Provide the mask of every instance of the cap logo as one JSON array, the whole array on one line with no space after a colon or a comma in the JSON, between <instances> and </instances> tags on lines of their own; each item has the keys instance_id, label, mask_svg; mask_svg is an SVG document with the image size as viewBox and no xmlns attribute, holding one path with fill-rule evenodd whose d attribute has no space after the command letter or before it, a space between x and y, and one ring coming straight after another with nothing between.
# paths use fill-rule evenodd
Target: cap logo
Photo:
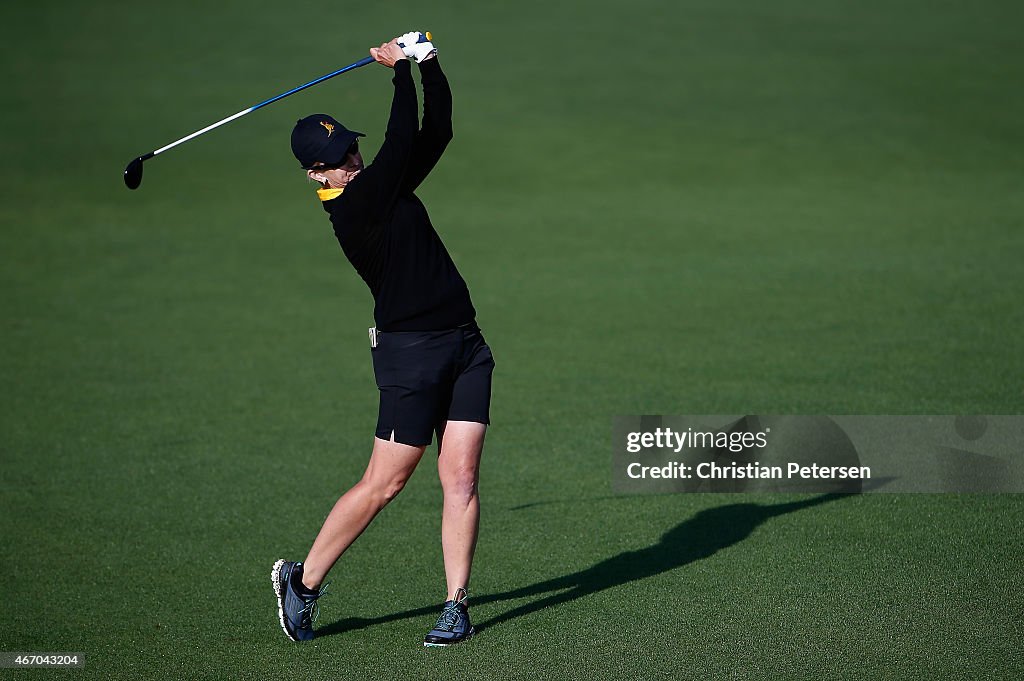
<instances>
[{"instance_id":1,"label":"cap logo","mask_svg":"<svg viewBox=\"0 0 1024 681\"><path fill-rule=\"evenodd\" d=\"M327 131L328 137L330 137L334 129L334 125L325 121L320 121L320 125L322 125Z\"/></svg>"}]
</instances>

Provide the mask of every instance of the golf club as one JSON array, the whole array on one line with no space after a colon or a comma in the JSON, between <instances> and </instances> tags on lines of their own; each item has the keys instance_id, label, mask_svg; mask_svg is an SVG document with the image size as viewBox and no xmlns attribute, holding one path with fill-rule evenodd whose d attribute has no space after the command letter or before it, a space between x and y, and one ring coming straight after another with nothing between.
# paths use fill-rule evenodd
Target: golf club
<instances>
[{"instance_id":1,"label":"golf club","mask_svg":"<svg viewBox=\"0 0 1024 681\"><path fill-rule=\"evenodd\" d=\"M142 179L144 162L149 159L168 150L225 124L291 95L323 82L348 71L374 62L373 57L366 57L358 61L283 93L261 102L190 134L158 149L133 159L126 167L124 173L124 182L128 188L134 190L140 186ZM418 42L427 42L431 40L430 32L420 34Z\"/></svg>"}]
</instances>

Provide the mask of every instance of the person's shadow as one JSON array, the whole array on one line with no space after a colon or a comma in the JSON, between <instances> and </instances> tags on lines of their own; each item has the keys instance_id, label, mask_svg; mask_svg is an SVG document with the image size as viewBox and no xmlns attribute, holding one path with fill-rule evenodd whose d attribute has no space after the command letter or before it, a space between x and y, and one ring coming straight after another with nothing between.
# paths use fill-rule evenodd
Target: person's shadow
<instances>
[{"instance_id":1,"label":"person's shadow","mask_svg":"<svg viewBox=\"0 0 1024 681\"><path fill-rule=\"evenodd\" d=\"M848 496L844 494L823 494L806 500L770 505L747 503L732 504L704 510L667 531L658 543L643 549L621 553L580 571L502 593L473 597L474 605L548 594L476 625L478 631L550 607L566 603L600 591L663 573L709 557L718 551L743 541L761 524L774 517L816 506ZM376 618L348 618L331 623L318 632L318 636L331 635L400 619L436 614L437 606L431 605Z\"/></svg>"}]
</instances>

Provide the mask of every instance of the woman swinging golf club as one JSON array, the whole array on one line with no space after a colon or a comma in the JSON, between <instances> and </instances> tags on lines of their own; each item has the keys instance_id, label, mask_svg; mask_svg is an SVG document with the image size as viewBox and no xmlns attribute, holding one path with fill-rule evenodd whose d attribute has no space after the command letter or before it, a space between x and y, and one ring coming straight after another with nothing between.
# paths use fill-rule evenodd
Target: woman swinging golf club
<instances>
[{"instance_id":1,"label":"woman swinging golf club","mask_svg":"<svg viewBox=\"0 0 1024 681\"><path fill-rule=\"evenodd\" d=\"M425 636L424 645L441 646L457 643L474 634L465 603L479 520L478 471L489 413L493 358L477 324L468 289L430 221L425 208L414 192L438 161L451 138L452 95L431 42L415 31L369 50L375 61L394 70L394 92L385 139L373 162L364 167L356 139L363 134L349 130L329 115L314 114L298 121L291 135L291 149L308 176L322 186L317 192L344 253L373 293L375 328L370 329L371 355L381 401L371 458L362 479L344 494L331 509L304 562L276 561L272 574L282 627L290 639L299 641L313 638L312 626L327 572L383 507L399 493L438 432L438 471L443 491L442 544L448 594L435 627ZM417 99L409 59L418 62L424 96L423 127L418 127Z\"/></svg>"}]
</instances>

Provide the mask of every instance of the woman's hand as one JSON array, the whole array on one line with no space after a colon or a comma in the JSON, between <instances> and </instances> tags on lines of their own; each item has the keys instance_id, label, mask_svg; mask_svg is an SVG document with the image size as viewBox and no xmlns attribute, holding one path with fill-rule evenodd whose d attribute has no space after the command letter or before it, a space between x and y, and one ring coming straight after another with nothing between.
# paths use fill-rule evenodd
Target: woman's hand
<instances>
[{"instance_id":1,"label":"woman's hand","mask_svg":"<svg viewBox=\"0 0 1024 681\"><path fill-rule=\"evenodd\" d=\"M370 48L369 53L371 57L379 63L392 69L396 62L406 58L402 48L398 44L397 37L388 42L382 44L378 47L374 48Z\"/></svg>"}]
</instances>

